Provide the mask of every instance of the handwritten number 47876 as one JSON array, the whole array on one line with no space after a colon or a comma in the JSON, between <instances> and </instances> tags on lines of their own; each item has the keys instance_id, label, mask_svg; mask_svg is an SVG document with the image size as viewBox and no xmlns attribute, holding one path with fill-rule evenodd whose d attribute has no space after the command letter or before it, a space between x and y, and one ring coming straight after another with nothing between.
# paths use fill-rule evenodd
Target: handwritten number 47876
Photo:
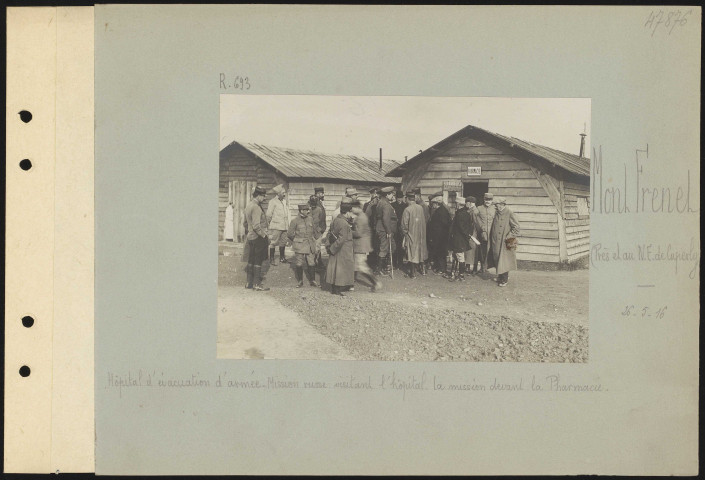
<instances>
[{"instance_id":1,"label":"handwritten number 47876","mask_svg":"<svg viewBox=\"0 0 705 480\"><path fill-rule=\"evenodd\" d=\"M652 10L647 19L644 25L645 28L649 28L652 30L651 37L661 27L668 31L669 36L675 28L685 26L687 22L687 17L692 14L692 9L682 13L681 10L669 11L660 10L656 11Z\"/></svg>"}]
</instances>

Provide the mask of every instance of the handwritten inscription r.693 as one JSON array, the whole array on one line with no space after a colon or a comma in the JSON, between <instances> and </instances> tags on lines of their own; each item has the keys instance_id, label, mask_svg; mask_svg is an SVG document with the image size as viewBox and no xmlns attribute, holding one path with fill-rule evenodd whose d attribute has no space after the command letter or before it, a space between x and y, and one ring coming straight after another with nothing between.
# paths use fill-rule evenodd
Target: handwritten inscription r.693
<instances>
[{"instance_id":1,"label":"handwritten inscription r.693","mask_svg":"<svg viewBox=\"0 0 705 480\"><path fill-rule=\"evenodd\" d=\"M684 12L680 10L669 11L659 10L658 11L652 10L647 19L644 25L645 28L651 29L652 38L657 30L662 27L670 35L675 28L685 26L688 18L692 13L692 9Z\"/></svg>"}]
</instances>

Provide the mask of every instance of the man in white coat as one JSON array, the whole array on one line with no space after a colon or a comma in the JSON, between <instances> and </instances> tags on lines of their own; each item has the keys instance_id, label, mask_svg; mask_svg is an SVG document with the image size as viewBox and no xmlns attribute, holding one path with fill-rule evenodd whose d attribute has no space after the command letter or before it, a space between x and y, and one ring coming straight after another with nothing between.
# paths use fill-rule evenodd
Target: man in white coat
<instances>
[{"instance_id":1,"label":"man in white coat","mask_svg":"<svg viewBox=\"0 0 705 480\"><path fill-rule=\"evenodd\" d=\"M278 260L284 263L288 263L285 256L285 249L287 242L287 233L289 226L289 212L285 202L286 192L283 185L277 185L273 190L276 196L270 200L266 214L269 226L270 246L269 251L270 263L274 266L278 265ZM279 247L279 258L276 257L276 247Z\"/></svg>"}]
</instances>

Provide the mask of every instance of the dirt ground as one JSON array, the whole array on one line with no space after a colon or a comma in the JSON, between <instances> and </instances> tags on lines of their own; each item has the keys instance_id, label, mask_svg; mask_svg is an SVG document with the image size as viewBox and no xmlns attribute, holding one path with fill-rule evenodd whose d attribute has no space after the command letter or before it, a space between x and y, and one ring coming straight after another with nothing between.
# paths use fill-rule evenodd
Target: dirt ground
<instances>
[{"instance_id":1,"label":"dirt ground","mask_svg":"<svg viewBox=\"0 0 705 480\"><path fill-rule=\"evenodd\" d=\"M567 362L586 362L588 358L588 270L562 271L541 271L523 270L511 272L508 286L501 288L494 282L492 272L484 277L470 276L463 282L451 282L432 273L411 279L396 271L394 280L381 276L383 287L375 294L362 284L355 284L355 290L344 297L334 296L327 290L307 286L297 290L293 271L288 263L270 267L264 283L272 289L267 292L245 291L250 295L263 295L275 299L286 308L292 311L322 335L338 344L353 357L360 360L463 361ZM219 285L244 287L245 275L238 250L226 249L226 255L219 255Z\"/></svg>"}]
</instances>

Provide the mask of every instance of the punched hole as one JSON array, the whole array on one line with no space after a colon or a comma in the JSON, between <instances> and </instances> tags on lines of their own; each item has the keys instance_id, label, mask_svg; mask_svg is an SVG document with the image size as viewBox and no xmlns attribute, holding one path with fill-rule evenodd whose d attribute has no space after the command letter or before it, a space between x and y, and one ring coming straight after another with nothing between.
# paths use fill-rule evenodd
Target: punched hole
<instances>
[{"instance_id":1,"label":"punched hole","mask_svg":"<svg viewBox=\"0 0 705 480\"><path fill-rule=\"evenodd\" d=\"M21 169L26 171L32 168L32 162L28 159L24 159L19 162L19 165Z\"/></svg>"},{"instance_id":2,"label":"punched hole","mask_svg":"<svg viewBox=\"0 0 705 480\"><path fill-rule=\"evenodd\" d=\"M23 110L19 112L19 115L21 119L24 123L29 123L32 119L32 113L26 110Z\"/></svg>"},{"instance_id":3,"label":"punched hole","mask_svg":"<svg viewBox=\"0 0 705 480\"><path fill-rule=\"evenodd\" d=\"M19 368L19 374L23 377L27 377L29 376L31 372L29 367L25 365Z\"/></svg>"},{"instance_id":4,"label":"punched hole","mask_svg":"<svg viewBox=\"0 0 705 480\"><path fill-rule=\"evenodd\" d=\"M26 316L22 317L22 323L24 327L29 328L33 326L34 322L34 321L33 317L29 316Z\"/></svg>"}]
</instances>

